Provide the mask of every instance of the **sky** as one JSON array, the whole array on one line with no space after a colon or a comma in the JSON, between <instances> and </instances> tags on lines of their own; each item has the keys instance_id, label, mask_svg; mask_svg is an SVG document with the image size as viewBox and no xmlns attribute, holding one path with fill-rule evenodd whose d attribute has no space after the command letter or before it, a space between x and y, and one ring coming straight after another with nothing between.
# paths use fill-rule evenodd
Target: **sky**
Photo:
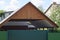
<instances>
[{"instance_id":1,"label":"sky","mask_svg":"<svg viewBox=\"0 0 60 40\"><path fill-rule=\"evenodd\" d=\"M60 0L0 0L0 10L11 11L13 11L22 7L29 2L33 3L36 7L41 6L44 10L45 11L53 2L57 2L59 5L60 1Z\"/></svg>"}]
</instances>

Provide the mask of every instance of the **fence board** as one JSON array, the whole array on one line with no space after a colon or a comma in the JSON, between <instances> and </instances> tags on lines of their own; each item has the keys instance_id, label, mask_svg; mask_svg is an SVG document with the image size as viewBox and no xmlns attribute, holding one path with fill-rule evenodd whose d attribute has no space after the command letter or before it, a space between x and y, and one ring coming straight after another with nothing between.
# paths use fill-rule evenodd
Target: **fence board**
<instances>
[{"instance_id":1,"label":"fence board","mask_svg":"<svg viewBox=\"0 0 60 40\"><path fill-rule=\"evenodd\" d=\"M48 35L47 32L47 31L34 30L9 30L8 33L9 37L8 40L47 40Z\"/></svg>"}]
</instances>

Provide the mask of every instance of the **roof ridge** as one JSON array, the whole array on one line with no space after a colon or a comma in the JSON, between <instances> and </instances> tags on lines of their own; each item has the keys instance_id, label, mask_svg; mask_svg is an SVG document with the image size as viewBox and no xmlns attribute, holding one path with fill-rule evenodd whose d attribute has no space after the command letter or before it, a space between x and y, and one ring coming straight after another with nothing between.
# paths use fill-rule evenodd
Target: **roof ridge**
<instances>
[{"instance_id":1,"label":"roof ridge","mask_svg":"<svg viewBox=\"0 0 60 40\"><path fill-rule=\"evenodd\" d=\"M13 15L24 7L28 4L30 3L31 4L34 6L35 5L31 2L27 2L25 5L13 12L7 17L3 19L0 23L1 24ZM36 8L38 9L37 6Z\"/></svg>"},{"instance_id":2,"label":"roof ridge","mask_svg":"<svg viewBox=\"0 0 60 40\"><path fill-rule=\"evenodd\" d=\"M34 5L30 2L27 3L22 7L18 9L12 13L10 15L0 22L0 24L1 24L13 15L23 8L28 4L30 3L35 9L36 7L36 11L37 10L43 15L48 19L46 20L50 20L53 24L54 23L54 25L56 25L57 27L57 25L45 15L44 15L42 11L41 11Z\"/></svg>"},{"instance_id":3,"label":"roof ridge","mask_svg":"<svg viewBox=\"0 0 60 40\"><path fill-rule=\"evenodd\" d=\"M56 1L55 3L54 1L47 9L44 13L44 14L50 9L52 5L57 5Z\"/></svg>"},{"instance_id":4,"label":"roof ridge","mask_svg":"<svg viewBox=\"0 0 60 40\"><path fill-rule=\"evenodd\" d=\"M13 12L7 17L3 19L0 23L1 24L6 20L16 13L17 11L21 9L26 5L29 3L32 3L30 2L27 3L22 7Z\"/></svg>"}]
</instances>

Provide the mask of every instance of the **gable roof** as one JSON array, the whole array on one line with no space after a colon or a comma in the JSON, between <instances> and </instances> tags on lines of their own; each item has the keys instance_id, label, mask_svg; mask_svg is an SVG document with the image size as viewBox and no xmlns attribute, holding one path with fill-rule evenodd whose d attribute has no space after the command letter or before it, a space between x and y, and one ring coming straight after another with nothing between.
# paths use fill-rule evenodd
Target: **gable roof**
<instances>
[{"instance_id":1,"label":"gable roof","mask_svg":"<svg viewBox=\"0 0 60 40\"><path fill-rule=\"evenodd\" d=\"M52 3L44 13L45 15L46 13L49 9L50 9L53 4Z\"/></svg>"},{"instance_id":2,"label":"gable roof","mask_svg":"<svg viewBox=\"0 0 60 40\"><path fill-rule=\"evenodd\" d=\"M60 4L58 4L55 2L53 2L44 13L46 14L50 8L54 5L60 6Z\"/></svg>"},{"instance_id":3,"label":"gable roof","mask_svg":"<svg viewBox=\"0 0 60 40\"><path fill-rule=\"evenodd\" d=\"M15 14L27 5L30 4L38 11L49 21L52 25L55 25L55 27L58 27L56 24L45 15L42 13L44 12L42 12L35 7L30 1L29 3L28 3L23 7L20 9L19 9L12 13L10 15L0 22L0 27L2 27L2 23L3 25L6 20L7 22L11 19L8 19Z\"/></svg>"},{"instance_id":4,"label":"gable roof","mask_svg":"<svg viewBox=\"0 0 60 40\"><path fill-rule=\"evenodd\" d=\"M54 4L56 7L60 7L60 4L58 4L55 2L53 2L44 13L45 14L51 9ZM57 25L57 24L56 23L56 25Z\"/></svg>"}]
</instances>

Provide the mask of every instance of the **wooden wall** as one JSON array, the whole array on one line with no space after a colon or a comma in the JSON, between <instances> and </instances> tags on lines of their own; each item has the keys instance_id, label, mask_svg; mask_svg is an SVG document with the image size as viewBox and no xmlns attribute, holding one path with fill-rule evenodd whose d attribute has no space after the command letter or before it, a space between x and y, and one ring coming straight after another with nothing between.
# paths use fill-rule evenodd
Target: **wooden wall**
<instances>
[{"instance_id":1,"label":"wooden wall","mask_svg":"<svg viewBox=\"0 0 60 40\"><path fill-rule=\"evenodd\" d=\"M12 19L44 19L44 18L38 10L37 12L37 9L32 5L30 4L28 4L25 6L20 10L13 16L12 15Z\"/></svg>"}]
</instances>

